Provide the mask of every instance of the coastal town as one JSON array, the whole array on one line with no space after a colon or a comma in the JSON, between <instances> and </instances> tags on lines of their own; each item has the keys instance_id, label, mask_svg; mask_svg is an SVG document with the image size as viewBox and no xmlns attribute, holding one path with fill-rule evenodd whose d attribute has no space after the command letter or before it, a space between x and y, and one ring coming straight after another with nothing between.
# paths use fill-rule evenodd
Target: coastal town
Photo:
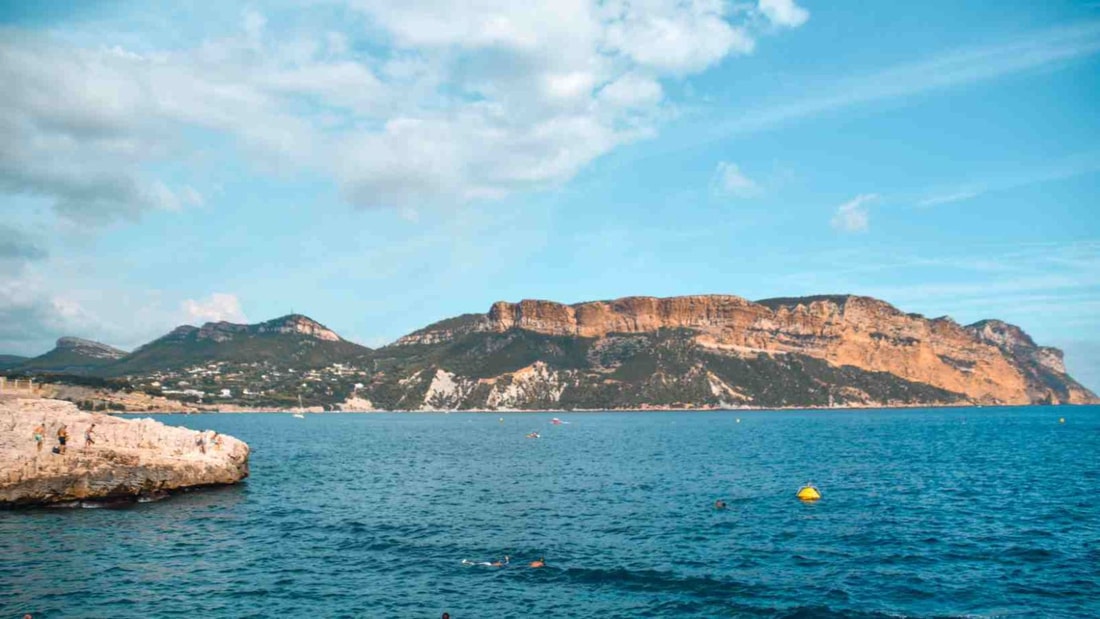
<instances>
[{"instance_id":1,"label":"coastal town","mask_svg":"<svg viewBox=\"0 0 1100 619\"><path fill-rule=\"evenodd\" d=\"M243 363L215 362L176 370L165 370L131 378L132 388L153 396L160 396L186 403L203 404L231 403L245 406L265 407L297 406L299 397L307 406L322 406L354 396L358 390L363 388L369 376L368 369L337 363L319 368L295 368L264 362Z\"/></svg>"}]
</instances>

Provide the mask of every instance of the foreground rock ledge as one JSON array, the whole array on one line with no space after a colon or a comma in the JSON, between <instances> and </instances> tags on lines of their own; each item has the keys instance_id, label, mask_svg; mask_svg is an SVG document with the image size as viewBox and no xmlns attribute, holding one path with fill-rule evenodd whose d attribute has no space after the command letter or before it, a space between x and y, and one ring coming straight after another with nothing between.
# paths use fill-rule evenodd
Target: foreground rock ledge
<instances>
[{"instance_id":1,"label":"foreground rock ledge","mask_svg":"<svg viewBox=\"0 0 1100 619\"><path fill-rule=\"evenodd\" d=\"M53 504L87 500L134 499L186 488L237 483L248 476L249 446L231 436L167 426L151 419L126 420L105 415L80 412L72 403L52 400L0 400L0 507ZM53 454L53 448L58 445L57 431L62 424L67 425L69 436L66 455ZM46 430L42 450L38 451L33 440L34 428L42 423ZM92 423L96 424L94 435L95 444L85 449L84 432ZM206 453L197 442L202 437Z\"/></svg>"}]
</instances>

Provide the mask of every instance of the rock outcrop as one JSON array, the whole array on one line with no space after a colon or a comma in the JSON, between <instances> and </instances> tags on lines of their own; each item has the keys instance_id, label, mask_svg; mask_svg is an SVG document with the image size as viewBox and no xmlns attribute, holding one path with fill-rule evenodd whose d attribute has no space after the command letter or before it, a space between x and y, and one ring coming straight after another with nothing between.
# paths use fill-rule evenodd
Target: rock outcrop
<instances>
[{"instance_id":1,"label":"rock outcrop","mask_svg":"<svg viewBox=\"0 0 1100 619\"><path fill-rule=\"evenodd\" d=\"M135 500L186 488L237 483L248 476L249 447L238 439L208 431L201 432L165 425L150 419L128 420L105 415L82 413L71 403L53 400L12 399L0 401L0 506L39 505L94 500ZM67 427L69 438L65 454L53 453L53 447L58 446L57 431L63 424ZM38 450L32 435L39 424L46 426L43 447ZM84 432L94 422L94 444L85 448Z\"/></svg>"},{"instance_id":2,"label":"rock outcrop","mask_svg":"<svg viewBox=\"0 0 1100 619\"><path fill-rule=\"evenodd\" d=\"M549 337L591 341L595 349L614 350L623 346L646 346L636 337L674 331L683 333L699 351L755 363L768 356L782 363L781 356L795 356L821 360L834 368L853 368L869 374L888 374L906 383L934 388L938 402L987 404L1096 403L1097 397L1066 374L1060 350L1038 346L1020 328L998 321L984 321L963 327L947 317L931 319L903 312L885 302L872 298L848 295L766 299L756 302L732 295L703 295L666 298L634 297L569 305L539 300L495 303L486 315L467 315L438 323L400 339L394 347L439 347L478 334L534 333ZM475 391L459 376L449 377L441 387L437 374L429 385L424 406L433 406L435 401L455 399L441 395ZM714 393L726 396L743 392L734 384L708 379ZM851 402L843 388L829 393L829 401Z\"/></svg>"}]
</instances>

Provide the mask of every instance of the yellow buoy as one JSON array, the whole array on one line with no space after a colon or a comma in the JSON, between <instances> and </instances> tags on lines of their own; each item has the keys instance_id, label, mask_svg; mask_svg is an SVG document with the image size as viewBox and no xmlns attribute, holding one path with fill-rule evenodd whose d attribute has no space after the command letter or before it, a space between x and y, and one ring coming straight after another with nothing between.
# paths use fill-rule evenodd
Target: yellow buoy
<instances>
[{"instance_id":1,"label":"yellow buoy","mask_svg":"<svg viewBox=\"0 0 1100 619\"><path fill-rule=\"evenodd\" d=\"M1063 417L1058 419L1060 424L1064 424L1065 422L1065 418Z\"/></svg>"},{"instance_id":2,"label":"yellow buoy","mask_svg":"<svg viewBox=\"0 0 1100 619\"><path fill-rule=\"evenodd\" d=\"M821 494L817 488L811 485L804 486L798 491L797 496L801 501L815 501L821 499Z\"/></svg>"}]
</instances>

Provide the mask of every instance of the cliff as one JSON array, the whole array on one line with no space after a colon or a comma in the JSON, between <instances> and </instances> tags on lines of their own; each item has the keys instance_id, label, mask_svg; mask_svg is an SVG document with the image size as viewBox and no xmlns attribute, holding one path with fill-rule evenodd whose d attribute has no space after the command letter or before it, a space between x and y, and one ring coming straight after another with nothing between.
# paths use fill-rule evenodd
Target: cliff
<instances>
[{"instance_id":1,"label":"cliff","mask_svg":"<svg viewBox=\"0 0 1100 619\"><path fill-rule=\"evenodd\" d=\"M964 327L945 317L933 319L903 312L880 299L848 295L766 299L756 302L726 294L666 298L638 297L566 305L548 301L497 302L483 315L464 315L415 332L378 353L406 366L419 362L429 366L422 375L405 375L399 406L409 408L418 397L407 392L423 390L424 406L466 405L472 400L486 406L558 406L580 392L600 392L609 404L644 405L827 405L1096 403L1097 397L1066 374L1060 350L1038 346L1020 328L998 321L984 321ZM598 405L601 396L581 398ZM532 396L530 385L540 386ZM645 401L663 393L658 401Z\"/></svg>"},{"instance_id":2,"label":"cliff","mask_svg":"<svg viewBox=\"0 0 1100 619\"><path fill-rule=\"evenodd\" d=\"M234 437L167 426L150 419L130 420L81 412L71 403L52 400L0 400L0 506L62 503L87 500L135 499L191 487L237 483L248 476L249 446ZM57 429L66 425L70 436L65 454L54 454L51 449L58 444ZM32 436L39 423L45 426L45 439L41 451L37 450ZM84 430L94 423L94 444L85 450ZM196 443L201 437L205 452Z\"/></svg>"}]
</instances>

